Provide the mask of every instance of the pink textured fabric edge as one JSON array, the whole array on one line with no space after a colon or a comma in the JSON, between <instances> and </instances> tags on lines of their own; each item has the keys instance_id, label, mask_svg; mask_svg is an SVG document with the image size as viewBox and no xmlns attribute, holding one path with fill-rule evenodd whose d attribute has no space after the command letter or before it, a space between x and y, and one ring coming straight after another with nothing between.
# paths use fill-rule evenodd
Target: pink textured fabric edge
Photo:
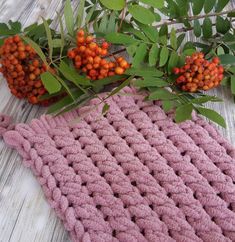
<instances>
[{"instance_id":1,"label":"pink textured fabric edge","mask_svg":"<svg viewBox=\"0 0 235 242\"><path fill-rule=\"evenodd\" d=\"M0 135L2 134L6 143L17 150L23 158L24 164L32 170L40 183L48 201L69 232L73 241L80 242L110 242L120 241L125 242L148 241L152 242L161 241L235 241L235 149L213 126L197 116L193 120L178 124L174 123L171 113L166 114L161 108L160 103L144 102L142 96L136 94L133 89L125 88L125 95L117 95L109 99L110 110L105 116L101 115L101 107L85 116L83 120L73 125L71 121L87 113L91 106L97 104L100 100L92 100L90 105L58 117L44 116L34 120L29 124L19 124L12 126L9 117L0 116Z\"/></svg>"}]
</instances>

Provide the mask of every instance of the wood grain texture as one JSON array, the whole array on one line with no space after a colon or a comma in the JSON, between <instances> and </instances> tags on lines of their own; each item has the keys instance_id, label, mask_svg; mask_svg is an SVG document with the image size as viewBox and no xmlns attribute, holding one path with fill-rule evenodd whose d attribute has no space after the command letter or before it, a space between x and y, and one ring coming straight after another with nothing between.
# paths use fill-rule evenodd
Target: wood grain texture
<instances>
[{"instance_id":1,"label":"wood grain texture","mask_svg":"<svg viewBox=\"0 0 235 242\"><path fill-rule=\"evenodd\" d=\"M3 142L0 142L0 242L10 241L15 242L35 241L39 242L63 242L70 241L67 234L58 218L56 218L55 214L49 207L36 180L33 176L31 172L22 165L20 156L14 151L6 147ZM56 15L56 11L61 11L64 4L62 0L0 0L0 22L6 22L11 19L14 20L19 20L26 26L40 19L40 16L54 18ZM20 101L10 95L5 82L2 76L0 76L0 111L13 116L16 122L28 122L34 118L40 116L46 109L31 106L24 101ZM224 99L224 103L212 104L207 105L220 112L225 118L227 122L228 128L226 129L219 128L225 137L227 137L235 145L235 105L230 91L225 88L220 88L217 90L213 90L211 93ZM235 0L232 0L229 9L234 8ZM73 1L75 10L79 0ZM188 39L193 39L192 34L188 34ZM55 20L54 27L58 26Z\"/></svg>"}]
</instances>

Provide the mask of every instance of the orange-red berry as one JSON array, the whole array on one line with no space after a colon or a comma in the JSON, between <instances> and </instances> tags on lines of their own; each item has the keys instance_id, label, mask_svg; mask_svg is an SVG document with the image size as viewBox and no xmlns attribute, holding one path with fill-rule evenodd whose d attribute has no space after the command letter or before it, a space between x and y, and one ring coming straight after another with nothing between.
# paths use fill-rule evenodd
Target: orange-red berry
<instances>
[{"instance_id":1,"label":"orange-red berry","mask_svg":"<svg viewBox=\"0 0 235 242\"><path fill-rule=\"evenodd\" d=\"M222 81L223 77L224 68L221 66L219 66L220 61L218 57L215 57L210 61L204 59L204 54L199 52L200 53L194 53L191 57L187 57L186 59L186 63L183 67L179 68L175 67L173 70L173 73L180 76L176 79L176 83L185 91L194 92L198 90L202 90L206 91L219 85L220 82Z\"/></svg>"},{"instance_id":2,"label":"orange-red berry","mask_svg":"<svg viewBox=\"0 0 235 242\"><path fill-rule=\"evenodd\" d=\"M109 48L109 44L107 42L103 42L102 45L103 50L104 49L108 49Z\"/></svg>"},{"instance_id":3,"label":"orange-red berry","mask_svg":"<svg viewBox=\"0 0 235 242\"><path fill-rule=\"evenodd\" d=\"M83 44L85 42L85 38L83 37L78 36L77 39L77 43L79 44Z\"/></svg>"},{"instance_id":4,"label":"orange-red berry","mask_svg":"<svg viewBox=\"0 0 235 242\"><path fill-rule=\"evenodd\" d=\"M81 28L78 32L78 36L83 37L85 34L84 30L82 29Z\"/></svg>"},{"instance_id":5,"label":"orange-red berry","mask_svg":"<svg viewBox=\"0 0 235 242\"><path fill-rule=\"evenodd\" d=\"M76 55L74 51L72 50L71 49L68 53L68 57L72 59L74 59Z\"/></svg>"},{"instance_id":6,"label":"orange-red berry","mask_svg":"<svg viewBox=\"0 0 235 242\"><path fill-rule=\"evenodd\" d=\"M40 59L34 50L30 45L25 45L24 43L18 35L15 36L5 39L4 43L0 49L0 55L1 71L5 77L7 81L12 94L19 98L27 98L29 102L34 104L41 103L38 98L41 94L38 88L44 89L43 94L47 92L42 83L39 79L40 74L47 70L47 68L44 68L46 64L41 63Z\"/></svg>"},{"instance_id":7,"label":"orange-red berry","mask_svg":"<svg viewBox=\"0 0 235 242\"><path fill-rule=\"evenodd\" d=\"M104 78L108 76L112 76L118 73L123 74L130 66L128 62L124 58L120 57L115 62L105 59L108 54L109 43L104 41L100 43L96 41L96 39L92 35L87 35L83 29L80 29L77 34L77 47L72 50L68 51L68 57L73 60L74 65L76 69L81 70L84 74L85 72L88 79L95 80Z\"/></svg>"},{"instance_id":8,"label":"orange-red berry","mask_svg":"<svg viewBox=\"0 0 235 242\"><path fill-rule=\"evenodd\" d=\"M92 42L94 38L91 36L87 36L86 41L88 43Z\"/></svg>"},{"instance_id":9,"label":"orange-red berry","mask_svg":"<svg viewBox=\"0 0 235 242\"><path fill-rule=\"evenodd\" d=\"M125 60L124 60L120 62L120 67L125 68L127 68L128 64L129 63Z\"/></svg>"},{"instance_id":10,"label":"orange-red berry","mask_svg":"<svg viewBox=\"0 0 235 242\"><path fill-rule=\"evenodd\" d=\"M124 69L120 67L116 67L115 69L115 73L118 75L122 75L124 73Z\"/></svg>"}]
</instances>

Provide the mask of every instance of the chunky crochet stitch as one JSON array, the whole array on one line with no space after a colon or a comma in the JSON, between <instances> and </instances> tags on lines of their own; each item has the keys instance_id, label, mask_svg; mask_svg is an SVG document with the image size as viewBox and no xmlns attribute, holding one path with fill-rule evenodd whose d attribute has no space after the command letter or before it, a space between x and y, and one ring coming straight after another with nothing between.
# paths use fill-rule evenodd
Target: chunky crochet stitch
<instances>
[{"instance_id":1,"label":"chunky crochet stitch","mask_svg":"<svg viewBox=\"0 0 235 242\"><path fill-rule=\"evenodd\" d=\"M0 126L5 142L11 146L16 148L23 158L26 166L31 168L41 185L47 199L58 215L63 221L66 228L70 233L73 241L91 242L111 242L120 241L124 242L193 241L235 241L235 149L218 133L215 128L199 117L195 116L193 120L178 124L173 121L171 113L166 114L161 108L160 103L144 102L142 96L136 94L134 90L125 88L126 95L117 95L109 99L110 110L105 116L101 116L101 107L87 115L88 107L84 107L59 117L43 116L39 119L35 119L29 124L17 124L13 130L9 127L10 121L2 117ZM84 119L75 124L70 121L84 115ZM97 104L100 100L92 100L91 105Z\"/></svg>"}]
</instances>

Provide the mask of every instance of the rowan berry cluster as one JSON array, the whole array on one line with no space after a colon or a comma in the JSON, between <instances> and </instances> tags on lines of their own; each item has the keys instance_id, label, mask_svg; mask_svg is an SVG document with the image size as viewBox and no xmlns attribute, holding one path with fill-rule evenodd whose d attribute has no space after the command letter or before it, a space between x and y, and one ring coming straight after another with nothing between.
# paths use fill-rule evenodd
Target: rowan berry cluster
<instances>
[{"instance_id":1,"label":"rowan berry cluster","mask_svg":"<svg viewBox=\"0 0 235 242\"><path fill-rule=\"evenodd\" d=\"M8 85L12 94L19 98L27 98L30 103L35 104L39 103L46 105L46 101L41 103L38 98L47 92L40 78L41 73L45 72L47 70L47 66L44 64L42 62L34 50L31 46L24 43L20 37L17 34L16 36L5 39L4 44L0 48L0 72L2 72L8 83Z\"/></svg>"},{"instance_id":2,"label":"rowan berry cluster","mask_svg":"<svg viewBox=\"0 0 235 242\"><path fill-rule=\"evenodd\" d=\"M195 92L198 90L202 90L206 91L213 88L218 86L221 82L224 76L224 68L220 65L220 61L218 57L214 57L211 61L206 60L203 53L197 52L191 56L186 58L186 63L183 67L179 68L174 68L173 70L174 74L179 75L176 82L184 91Z\"/></svg>"},{"instance_id":3,"label":"rowan berry cluster","mask_svg":"<svg viewBox=\"0 0 235 242\"><path fill-rule=\"evenodd\" d=\"M123 57L115 58L115 61L110 61L105 58L109 53L108 52L109 45L107 42L97 43L96 39L92 36L85 33L83 29L78 31L76 39L77 41L77 47L68 51L68 57L73 60L75 66L77 70L82 70L82 72L86 74L89 79L94 80L102 79L109 76L113 76L116 74L121 76L130 65Z\"/></svg>"}]
</instances>

